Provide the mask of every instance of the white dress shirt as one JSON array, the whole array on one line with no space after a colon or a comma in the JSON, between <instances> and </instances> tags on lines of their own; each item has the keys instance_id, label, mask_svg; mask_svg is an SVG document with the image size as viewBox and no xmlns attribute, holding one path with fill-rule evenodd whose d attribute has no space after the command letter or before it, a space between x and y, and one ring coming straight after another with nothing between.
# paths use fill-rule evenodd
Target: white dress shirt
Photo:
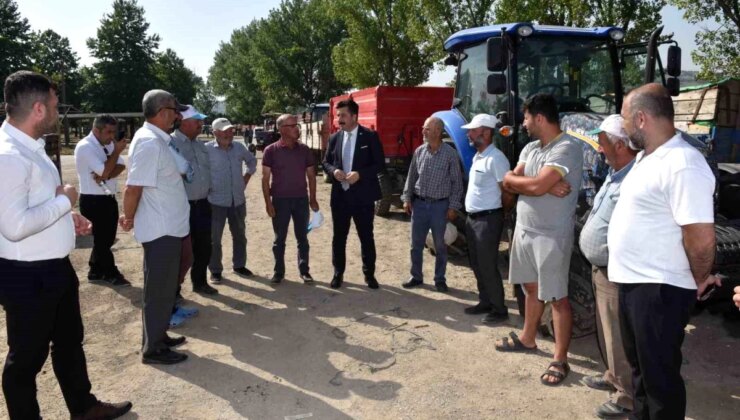
<instances>
[{"instance_id":1,"label":"white dress shirt","mask_svg":"<svg viewBox=\"0 0 740 420\"><path fill-rule=\"evenodd\" d=\"M115 146L112 142L104 147L91 131L88 136L79 141L74 152L75 161L79 184L80 193L88 195L107 195L102 187L95 182L93 174L102 175L108 157L113 151ZM115 179L104 181L113 196L116 194L118 181ZM119 155L117 164L123 165L125 163Z\"/></svg>"},{"instance_id":2,"label":"white dress shirt","mask_svg":"<svg viewBox=\"0 0 740 420\"><path fill-rule=\"evenodd\" d=\"M71 214L71 203L65 195L56 196L56 189L61 183L57 169L46 154L41 140L35 140L5 121L0 128L0 198L0 258L19 261L36 261L62 258L67 257L75 245L74 225Z\"/></svg>"},{"instance_id":3,"label":"white dress shirt","mask_svg":"<svg viewBox=\"0 0 740 420\"><path fill-rule=\"evenodd\" d=\"M134 217L134 237L141 243L149 242L164 236L185 237L189 232L189 217L190 209L181 175L174 157L169 148L170 136L159 128L145 121L143 126L136 132L130 146L129 159L129 171L126 185L144 187L143 192Z\"/></svg>"}]
</instances>

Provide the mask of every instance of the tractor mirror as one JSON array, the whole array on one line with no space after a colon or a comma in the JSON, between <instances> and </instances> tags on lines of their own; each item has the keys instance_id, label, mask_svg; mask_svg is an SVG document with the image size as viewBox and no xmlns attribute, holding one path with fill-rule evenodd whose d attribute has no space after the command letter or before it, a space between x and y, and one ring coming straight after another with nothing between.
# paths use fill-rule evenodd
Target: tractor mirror
<instances>
[{"instance_id":1,"label":"tractor mirror","mask_svg":"<svg viewBox=\"0 0 740 420\"><path fill-rule=\"evenodd\" d=\"M680 76L681 72L681 48L675 45L673 45L668 48L667 64L666 69L666 73L671 76L676 77Z\"/></svg>"},{"instance_id":2,"label":"tractor mirror","mask_svg":"<svg viewBox=\"0 0 740 420\"><path fill-rule=\"evenodd\" d=\"M490 72L500 72L506 70L507 66L507 62L505 50L503 44L502 38L495 37L487 39L487 67Z\"/></svg>"},{"instance_id":3,"label":"tractor mirror","mask_svg":"<svg viewBox=\"0 0 740 420\"><path fill-rule=\"evenodd\" d=\"M506 93L507 88L506 85L506 76L500 73L497 73L488 75L487 80L487 93L493 95L498 95Z\"/></svg>"},{"instance_id":4,"label":"tractor mirror","mask_svg":"<svg viewBox=\"0 0 740 420\"><path fill-rule=\"evenodd\" d=\"M669 76L666 80L666 88L669 92L671 96L678 96L680 92L680 82L678 78L677 77Z\"/></svg>"}]
</instances>

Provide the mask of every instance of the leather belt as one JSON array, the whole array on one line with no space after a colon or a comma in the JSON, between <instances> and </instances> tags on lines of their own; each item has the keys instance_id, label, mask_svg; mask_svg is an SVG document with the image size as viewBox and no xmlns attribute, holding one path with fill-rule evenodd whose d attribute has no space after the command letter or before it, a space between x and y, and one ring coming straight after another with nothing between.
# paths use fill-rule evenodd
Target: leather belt
<instances>
[{"instance_id":1,"label":"leather belt","mask_svg":"<svg viewBox=\"0 0 740 420\"><path fill-rule=\"evenodd\" d=\"M424 197L414 194L414 199L416 200L420 200L426 202L432 203L441 201L448 200L448 197L440 198L430 198Z\"/></svg>"},{"instance_id":2,"label":"leather belt","mask_svg":"<svg viewBox=\"0 0 740 420\"><path fill-rule=\"evenodd\" d=\"M495 214L500 212L503 210L500 208L496 209L493 209L485 210L477 212L472 212L468 213L468 217L475 219L489 215Z\"/></svg>"}]
</instances>

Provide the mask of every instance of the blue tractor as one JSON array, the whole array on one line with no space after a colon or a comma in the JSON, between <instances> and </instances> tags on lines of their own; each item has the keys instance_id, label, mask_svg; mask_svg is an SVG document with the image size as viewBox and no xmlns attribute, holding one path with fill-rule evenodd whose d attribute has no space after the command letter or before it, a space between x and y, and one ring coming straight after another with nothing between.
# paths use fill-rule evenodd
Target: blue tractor
<instances>
[{"instance_id":1,"label":"blue tractor","mask_svg":"<svg viewBox=\"0 0 740 420\"><path fill-rule=\"evenodd\" d=\"M655 30L646 42L624 43L624 30L614 27L579 28L537 25L529 23L511 23L468 29L455 33L445 41L444 48L450 54L444 62L457 68L455 96L452 109L434 114L444 122L447 139L458 151L465 175L469 172L474 150L469 144L462 126L478 113L495 114L506 128L507 136L497 136L496 144L506 155L514 168L523 146L531 140L521 126L523 119L521 105L526 98L538 92L552 93L559 101L562 129L583 141L584 161L584 178L579 200L576 238L589 212L593 197L604 179L608 169L600 156L595 138L585 134L599 125L607 115L620 112L625 95L632 89L648 82L661 82L674 95L678 95L681 52L675 41L660 39L662 26ZM578 249L576 240L571 265L570 299L574 309L574 336L587 335L595 330L594 307L590 266ZM726 235L729 241L734 241L735 253L728 259L740 265L740 234ZM685 134L686 139L709 156L707 145ZM667 48L665 64L660 58L659 49L664 44ZM520 290L515 290L522 311L524 298ZM513 221L509 219L508 236L512 235ZM716 172L717 165L710 162Z\"/></svg>"}]
</instances>

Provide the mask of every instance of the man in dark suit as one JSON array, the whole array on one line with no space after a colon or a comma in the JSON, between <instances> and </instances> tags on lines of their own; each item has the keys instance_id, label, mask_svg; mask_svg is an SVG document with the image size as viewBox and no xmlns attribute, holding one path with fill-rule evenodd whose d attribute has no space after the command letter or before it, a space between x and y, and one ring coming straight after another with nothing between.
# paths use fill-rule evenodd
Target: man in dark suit
<instances>
[{"instance_id":1,"label":"man in dark suit","mask_svg":"<svg viewBox=\"0 0 740 420\"><path fill-rule=\"evenodd\" d=\"M361 243L362 268L366 283L371 290L379 287L374 275L376 255L373 233L374 202L382 197L378 175L384 168L384 155L377 133L359 125L358 120L359 107L353 99L338 102L336 109L338 121L341 130L330 137L324 162L324 169L332 180L332 187L330 203L333 223L332 260L335 272L330 286L335 289L341 286L346 263L345 249L351 221L353 220Z\"/></svg>"}]
</instances>

